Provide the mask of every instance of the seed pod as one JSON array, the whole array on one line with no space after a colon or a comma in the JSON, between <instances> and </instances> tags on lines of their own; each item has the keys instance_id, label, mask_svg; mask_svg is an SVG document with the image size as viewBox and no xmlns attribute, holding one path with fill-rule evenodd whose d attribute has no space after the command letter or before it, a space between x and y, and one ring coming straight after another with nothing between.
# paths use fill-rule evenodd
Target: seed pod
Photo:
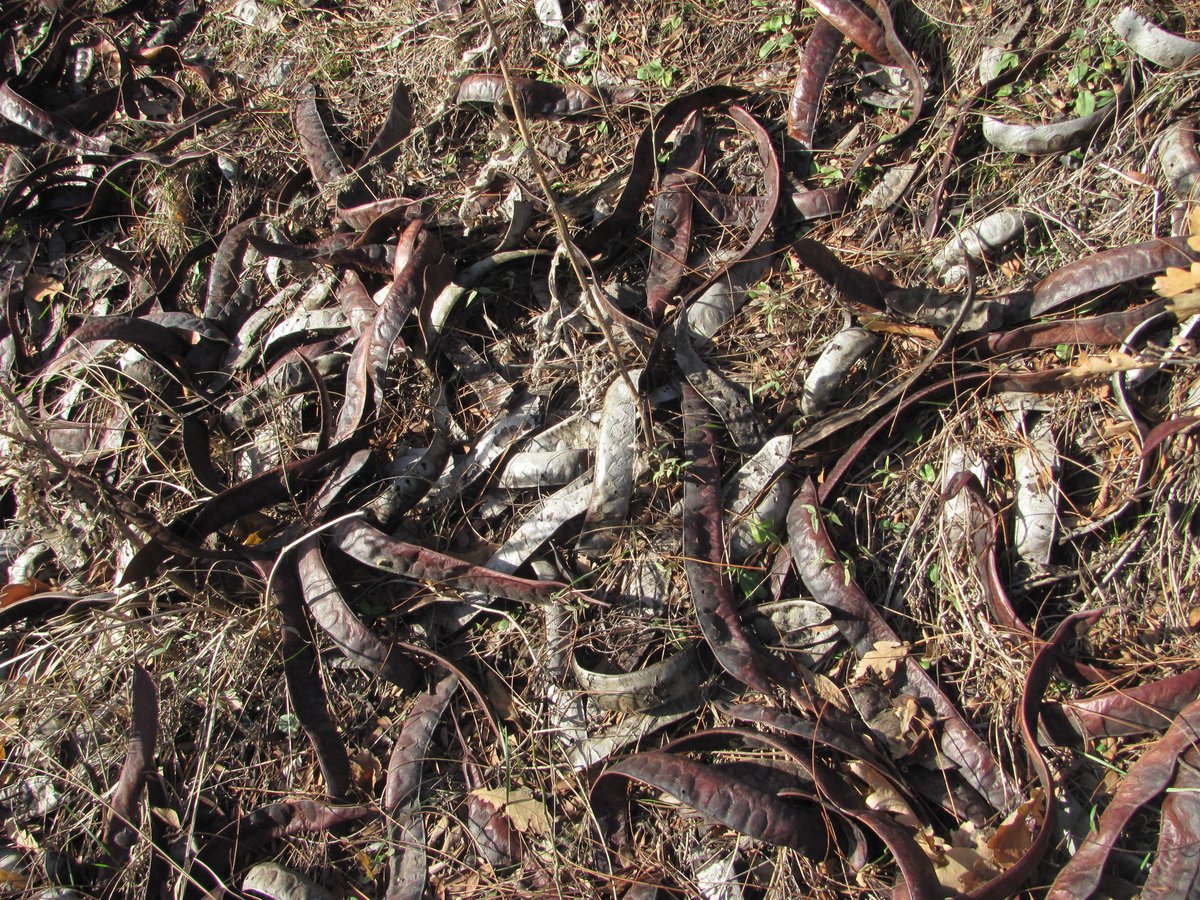
<instances>
[{"instance_id":1,"label":"seed pod","mask_svg":"<svg viewBox=\"0 0 1200 900\"><path fill-rule=\"evenodd\" d=\"M841 331L828 342L806 378L801 399L801 412L807 416L814 416L823 412L846 385L851 369L877 348L880 342L879 336L862 328L852 327Z\"/></svg>"}]
</instances>

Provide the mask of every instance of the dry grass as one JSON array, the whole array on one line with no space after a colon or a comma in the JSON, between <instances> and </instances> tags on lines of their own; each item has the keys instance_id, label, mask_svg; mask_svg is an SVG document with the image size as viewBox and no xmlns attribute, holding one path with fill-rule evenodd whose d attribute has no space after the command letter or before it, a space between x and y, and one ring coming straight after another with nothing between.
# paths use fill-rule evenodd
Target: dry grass
<instances>
[{"instance_id":1,"label":"dry grass","mask_svg":"<svg viewBox=\"0 0 1200 900\"><path fill-rule=\"evenodd\" d=\"M584 585L611 608L572 608L561 624L530 608L498 608L455 635L426 634L434 648L469 663L502 727L496 736L473 700L459 699L437 736L421 790L429 835L429 888L434 897L615 897L637 883L668 883L682 896L697 896L707 864L736 858L742 897L866 897L887 895L896 872L884 857L852 873L838 858L818 864L792 851L759 844L653 797L639 806L629 849L598 847L589 808L590 773L572 772L560 713L545 695L557 644L597 649L625 668L655 661L699 633L683 577L677 523L678 461L668 440L639 484L629 526ZM5 632L5 689L0 696L0 791L45 784L54 796L33 814L8 816L4 844L19 851L30 888L67 882L95 852L108 792L125 751L129 665L136 660L151 670L162 700L158 762L168 807L150 810L184 860L190 838L212 828L215 808L230 817L278 799L322 795L320 771L285 696L276 615L240 567L201 558L140 591L119 591L114 602ZM311 80L335 114L344 157L355 159L383 118L396 80L410 85L418 127L379 191L424 197L452 252L477 257L494 232L462 235L449 227L486 163L518 142L511 122L452 108L457 76L495 68L494 49L462 61L489 37L475 5L457 20L411 0L327 9L293 1L254 4L215 0L187 45L232 78L219 91L246 100L247 113L189 143L237 161L242 175L230 183L212 165L145 174L133 189L148 201L134 225L39 223L27 233L5 230L5 280L28 258L63 285L54 300L72 323L106 311L107 290L122 277L97 255L101 245L164 263L258 211L298 238L327 233L330 197L284 191L304 166L289 113L299 86ZM991 626L966 547L947 522L937 493L953 447L971 448L988 469L988 495L1011 534L1012 454L1024 440L989 397L906 419L864 456L832 509L844 524L833 535L864 585L1003 759L1019 758L1014 717L1028 663L1016 638ZM46 542L9 580L34 577L84 596L106 592L131 553L128 529L84 488L121 495L167 523L208 495L184 463L169 374L147 365L149 388L134 383L113 352L102 352L64 374L19 385L30 416L79 428L79 441L64 446L87 485L64 477L6 402L0 424L5 526L21 549ZM514 74L586 85L601 77L644 84L644 100L596 121L532 123L534 139L565 206L625 170L646 109L688 90L720 82L753 87L762 119L782 123L797 50L759 51L778 32L755 29L793 6L768 0L599 4L583 62L563 64L561 39L539 26L530 3L493 3L500 43ZM1135 513L1056 547L1054 565L1030 578L1006 557L1001 564L1015 604L1040 634L1082 607L1109 609L1083 649L1149 680L1193 669L1200 654L1200 476L1193 437L1170 442ZM948 227L1009 207L1035 212L1041 222L1023 242L979 273L979 293L1015 291L1073 259L1171 232L1170 201L1152 155L1163 126L1197 110L1197 89L1187 74L1159 74L1114 128L1102 131L1085 152L1030 160L992 150L970 129L947 187ZM830 289L785 254L716 348L722 371L749 387L772 434L797 430L799 389L816 352L843 321ZM1110 391L1104 385L1045 397L1043 411L1060 437L1065 481L1064 528L1084 526L1106 514L1132 483L1138 452ZM377 802L388 755L411 698L343 663L328 639L317 636L331 713L355 761L354 798ZM929 280L928 260L952 231L930 241L921 231L936 179L923 177L891 212L859 208L808 231L856 267L882 266L902 285ZM899 24L947 96L969 89L988 31L1016 20L1020 3L933 0L905 6ZM1012 97L1000 115L1060 115L1079 92L1069 73L1106 52L1113 0L1058 0L1028 24L1018 46L1036 47L1069 22L1081 31L1037 79L1038 91ZM347 897L381 897L390 853L383 821L335 836L297 837L277 845L278 858ZM518 785L546 804L553 831L526 836L526 863L496 868L479 854L465 826L463 797L477 774L486 786ZM829 86L812 183L836 182L870 140L904 121L856 102L854 57L843 51ZM538 303L527 269L500 286L501 303L482 298L462 332L468 344L521 378L527 375ZM381 635L404 638L436 621L450 599L351 568L344 583L362 617ZM470 503L415 526L422 543L483 561L523 519L520 508L489 518ZM535 387L595 410L615 369L609 349L581 335L579 353L554 358ZM1099 764L1125 770L1144 747L1129 739L1058 759L1068 793L1088 814L1116 789ZM421 446L428 441L428 373L402 360L397 394L381 414L380 443ZM295 409L217 449L223 465L234 470L256 436L285 460L312 450L312 410ZM918 363L932 345L917 337L892 335L850 404L876 394ZM1181 415L1195 372L1196 348L1138 396L1158 420ZM953 124L939 111L906 156L932 172ZM235 540L272 536L303 513L284 505L238 523ZM137 896L152 858L144 839L108 889L110 896ZM668 588L656 604L621 604L651 562ZM492 415L466 386L451 402L468 436ZM1160 20L1195 35L1200 11L1184 1L1156 4ZM888 146L857 176L867 190L899 159ZM1138 284L1088 301L1089 312L1149 296ZM615 727L621 715L587 707L589 734ZM200 273L185 278L181 306L192 308L204 290ZM729 152L728 183L741 178L730 134L711 141ZM710 727L719 717L705 706L676 730ZM834 457L796 459L799 468L820 472ZM1057 363L1049 351L1025 358L1032 369ZM844 679L853 661L843 657L828 674ZM806 35L811 16L795 13L796 34Z\"/></svg>"}]
</instances>

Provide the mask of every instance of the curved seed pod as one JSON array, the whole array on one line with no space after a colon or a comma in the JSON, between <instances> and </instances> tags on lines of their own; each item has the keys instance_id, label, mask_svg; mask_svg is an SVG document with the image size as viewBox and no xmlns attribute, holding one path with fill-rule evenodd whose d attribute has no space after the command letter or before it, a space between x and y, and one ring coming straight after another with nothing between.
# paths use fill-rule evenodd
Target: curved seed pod
<instances>
[{"instance_id":1,"label":"curved seed pod","mask_svg":"<svg viewBox=\"0 0 1200 900\"><path fill-rule=\"evenodd\" d=\"M1038 717L1044 694L1050 682L1061 646L1081 624L1093 622L1100 613L1089 611L1070 616L1060 624L1049 641L1039 650L1027 673L1018 711L1018 724L1027 759L1040 785L1044 812L1029 845L1021 856L1004 872L970 891L967 896L973 900L1004 900L1017 895L1019 888L1035 874L1055 835L1058 804L1055 776L1047 764L1037 740Z\"/></svg>"},{"instance_id":2,"label":"curved seed pod","mask_svg":"<svg viewBox=\"0 0 1200 900\"><path fill-rule=\"evenodd\" d=\"M390 223L419 216L421 208L420 201L404 197L389 197L382 199L365 200L371 189L360 183L352 183L351 187L338 194L335 212L340 220L362 234L356 244L344 251L333 251L316 259L332 265L342 264L347 265L358 264L373 271L386 271L386 259L381 259L381 255L386 254L387 249L373 250L371 245L378 246L377 241L362 240L362 235L371 235L385 223Z\"/></svg>"},{"instance_id":3,"label":"curved seed pod","mask_svg":"<svg viewBox=\"0 0 1200 900\"><path fill-rule=\"evenodd\" d=\"M131 720L126 755L110 805L110 812L102 841L109 855L116 864L122 864L128 859L130 846L137 837L138 808L148 774L153 770L159 720L158 692L148 672L141 665L134 663L131 685Z\"/></svg>"},{"instance_id":4,"label":"curved seed pod","mask_svg":"<svg viewBox=\"0 0 1200 900\"><path fill-rule=\"evenodd\" d=\"M222 239L212 260L207 283L203 317L221 325L231 334L242 325L249 310L242 310L243 304L234 302L245 257L251 240L261 227L261 220L256 217L242 222L230 228Z\"/></svg>"},{"instance_id":5,"label":"curved seed pod","mask_svg":"<svg viewBox=\"0 0 1200 900\"><path fill-rule=\"evenodd\" d=\"M729 560L734 563L742 562L763 548L762 542L755 539L765 530L776 535L784 520L793 490L789 479L781 475L788 465L791 447L791 435L782 435L771 439L729 479L723 490L722 504L725 510L725 526L729 539Z\"/></svg>"},{"instance_id":6,"label":"curved seed pod","mask_svg":"<svg viewBox=\"0 0 1200 900\"><path fill-rule=\"evenodd\" d=\"M369 326L377 311L377 307L358 274L352 270L348 270L343 276L336 293L337 299L353 335L360 336Z\"/></svg>"},{"instance_id":7,"label":"curved seed pod","mask_svg":"<svg viewBox=\"0 0 1200 900\"><path fill-rule=\"evenodd\" d=\"M1102 251L1058 269L1035 284L1031 315L1036 317L1055 310L1079 296L1164 271L1171 266L1190 267L1194 257L1188 252L1186 240L1179 238L1160 238L1143 243Z\"/></svg>"},{"instance_id":8,"label":"curved seed pod","mask_svg":"<svg viewBox=\"0 0 1200 900\"><path fill-rule=\"evenodd\" d=\"M629 757L609 767L596 782L592 790L593 806L605 807L612 780L619 778L637 781L677 798L681 803L754 839L777 845L791 847L814 859L823 859L828 850L827 831L823 816L814 809L783 799L737 779L725 771L683 757L661 752L646 752ZM597 814L603 824L606 817Z\"/></svg>"},{"instance_id":9,"label":"curved seed pod","mask_svg":"<svg viewBox=\"0 0 1200 900\"><path fill-rule=\"evenodd\" d=\"M395 646L390 646L367 628L348 605L330 574L324 561L319 539L314 536L303 543L298 551L298 570L304 598L314 621L332 640L342 654L359 667L407 689L415 682L417 672L411 661L401 655Z\"/></svg>"},{"instance_id":10,"label":"curved seed pod","mask_svg":"<svg viewBox=\"0 0 1200 900\"><path fill-rule=\"evenodd\" d=\"M763 254L746 260L729 268L697 297L686 306L685 313L689 333L698 340L709 340L732 318L745 302L752 287L762 279L771 267L771 254Z\"/></svg>"},{"instance_id":11,"label":"curved seed pod","mask_svg":"<svg viewBox=\"0 0 1200 900\"><path fill-rule=\"evenodd\" d=\"M754 253L762 253L760 246L772 224L778 211L782 193L783 176L778 154L768 132L760 120L739 104L731 104L726 112L738 125L752 137L762 169L765 186L758 218L744 245L732 257L727 259L686 295L681 302L687 304L704 293L711 285L724 277L725 273Z\"/></svg>"},{"instance_id":12,"label":"curved seed pod","mask_svg":"<svg viewBox=\"0 0 1200 900\"><path fill-rule=\"evenodd\" d=\"M610 548L615 540L609 529L624 522L628 513L633 487L635 462L638 454L638 397L630 388L624 377L618 376L607 389L603 407L592 492L582 534L576 547L581 554L600 554ZM635 385L642 374L640 369L628 371L629 376Z\"/></svg>"},{"instance_id":13,"label":"curved seed pod","mask_svg":"<svg viewBox=\"0 0 1200 900\"><path fill-rule=\"evenodd\" d=\"M585 692L602 708L626 712L650 712L665 706L671 706L694 693L699 701L697 689L701 680L700 660L696 644L645 668L625 673L606 673L598 672L584 666L577 653L571 658L574 676L579 688Z\"/></svg>"},{"instance_id":14,"label":"curved seed pod","mask_svg":"<svg viewBox=\"0 0 1200 900\"><path fill-rule=\"evenodd\" d=\"M263 353L269 357L273 356L279 343L293 343L310 335L321 336L338 335L347 329L348 323L342 310L338 306L318 309L299 309L286 319L274 327L263 343Z\"/></svg>"},{"instance_id":15,"label":"curved seed pod","mask_svg":"<svg viewBox=\"0 0 1200 900\"><path fill-rule=\"evenodd\" d=\"M570 588L559 582L534 581L491 570L445 554L392 538L364 522L348 521L336 527L333 533L333 544L352 558L375 569L430 583L440 590L476 591L518 602L551 603Z\"/></svg>"},{"instance_id":16,"label":"curved seed pod","mask_svg":"<svg viewBox=\"0 0 1200 900\"><path fill-rule=\"evenodd\" d=\"M545 541L569 521L585 513L593 493L592 477L590 473L581 476L572 483L548 496L528 514L520 526L488 560L487 568L511 574L521 567Z\"/></svg>"},{"instance_id":17,"label":"curved seed pod","mask_svg":"<svg viewBox=\"0 0 1200 900\"><path fill-rule=\"evenodd\" d=\"M496 482L499 487L507 489L545 488L565 485L584 473L589 465L590 452L584 447L558 451L525 451L512 454L507 460Z\"/></svg>"},{"instance_id":18,"label":"curved seed pod","mask_svg":"<svg viewBox=\"0 0 1200 900\"><path fill-rule=\"evenodd\" d=\"M431 344L442 334L453 311L463 296L489 273L497 267L509 263L548 255L548 251L537 249L524 249L498 252L476 262L454 275L453 280L436 295L427 295L427 302L422 305L420 316L421 326L427 343Z\"/></svg>"},{"instance_id":19,"label":"curved seed pod","mask_svg":"<svg viewBox=\"0 0 1200 900\"><path fill-rule=\"evenodd\" d=\"M525 115L532 117L562 117L582 115L599 111L603 105L597 97L581 88L573 85L558 85L526 78L512 77L513 90ZM455 101L458 105L473 104L493 105L511 110L510 100L504 76L494 74L474 74L466 77L459 86Z\"/></svg>"},{"instance_id":20,"label":"curved seed pod","mask_svg":"<svg viewBox=\"0 0 1200 900\"><path fill-rule=\"evenodd\" d=\"M919 166L915 163L902 163L888 168L882 178L861 201L861 206L883 210L889 209L903 197L918 172Z\"/></svg>"},{"instance_id":21,"label":"curved seed pod","mask_svg":"<svg viewBox=\"0 0 1200 900\"><path fill-rule=\"evenodd\" d=\"M393 527L404 513L415 507L430 490L446 468L450 455L449 418L440 395L434 403L434 433L429 446L415 459L404 460L398 471L391 472L384 488L379 495L369 502L364 510L377 526L386 531Z\"/></svg>"},{"instance_id":22,"label":"curved seed pod","mask_svg":"<svg viewBox=\"0 0 1200 900\"><path fill-rule=\"evenodd\" d=\"M794 242L791 246L802 264L809 268L831 287L844 300L850 303L862 305L879 312L884 312L883 297L895 287L889 282L846 265L822 243L807 237Z\"/></svg>"},{"instance_id":23,"label":"curved seed pod","mask_svg":"<svg viewBox=\"0 0 1200 900\"><path fill-rule=\"evenodd\" d=\"M543 400L538 395L526 395L513 404L512 408L482 434L467 455L461 459L436 483L432 492L426 499L426 505L446 504L463 495L467 490L492 469L509 450L539 424Z\"/></svg>"},{"instance_id":24,"label":"curved seed pod","mask_svg":"<svg viewBox=\"0 0 1200 900\"><path fill-rule=\"evenodd\" d=\"M880 336L863 328L853 327L842 330L828 342L805 379L800 404L801 412L807 416L820 415L846 386L851 369L879 347L881 340Z\"/></svg>"},{"instance_id":25,"label":"curved seed pod","mask_svg":"<svg viewBox=\"0 0 1200 900\"><path fill-rule=\"evenodd\" d=\"M302 151L316 184L322 188L332 181L342 178L346 173L345 166L329 138L319 112L315 85L306 82L299 91L293 117L294 126L300 141Z\"/></svg>"},{"instance_id":26,"label":"curved seed pod","mask_svg":"<svg viewBox=\"0 0 1200 900\"><path fill-rule=\"evenodd\" d=\"M788 531L793 560L802 581L815 599L848 617L836 621L843 634L861 654L871 650L877 641L897 641L898 637L853 579L847 577L838 554L825 530L819 508L816 488L811 479L805 479L788 514ZM954 765L959 776L981 794L997 810L1007 810L1017 793L986 744L975 734L937 684L912 656L905 656L903 672L909 692L930 704L942 719L941 752Z\"/></svg>"},{"instance_id":27,"label":"curved seed pod","mask_svg":"<svg viewBox=\"0 0 1200 900\"><path fill-rule=\"evenodd\" d=\"M267 862L254 865L243 878L242 891L255 897L261 897L267 900L334 900L333 894L310 879L293 870L274 862Z\"/></svg>"},{"instance_id":28,"label":"curved seed pod","mask_svg":"<svg viewBox=\"0 0 1200 900\"><path fill-rule=\"evenodd\" d=\"M803 51L800 70L791 97L788 111L787 128L788 134L807 149L812 149L820 101L826 81L843 43L842 32L825 18L820 18L814 25Z\"/></svg>"},{"instance_id":29,"label":"curved seed pod","mask_svg":"<svg viewBox=\"0 0 1200 900\"><path fill-rule=\"evenodd\" d=\"M1128 104L1133 92L1132 69L1124 84L1114 100L1089 115L1043 125L1016 125L1007 123L990 116L984 117L983 134L986 140L1001 151L1027 155L1034 155L1064 152L1082 147L1099 129Z\"/></svg>"},{"instance_id":30,"label":"curved seed pod","mask_svg":"<svg viewBox=\"0 0 1200 900\"><path fill-rule=\"evenodd\" d=\"M0 116L47 141L77 152L107 154L114 148L108 137L94 137L81 133L58 117L38 107L14 91L7 80L0 87Z\"/></svg>"},{"instance_id":31,"label":"curved seed pod","mask_svg":"<svg viewBox=\"0 0 1200 900\"><path fill-rule=\"evenodd\" d=\"M629 177L610 215L593 226L591 230L578 240L581 249L590 254L606 252L637 219L638 212L653 182L657 154L673 130L685 121L691 112L728 103L745 95L744 89L717 85L705 88L670 101L659 111L654 120L640 135L635 148Z\"/></svg>"},{"instance_id":32,"label":"curved seed pod","mask_svg":"<svg viewBox=\"0 0 1200 900\"><path fill-rule=\"evenodd\" d=\"M386 168L391 165L398 146L412 131L413 119L413 106L410 92L404 81L398 81L393 91L388 113L383 124L359 160L359 167L372 160L377 160L378 164Z\"/></svg>"},{"instance_id":33,"label":"curved seed pod","mask_svg":"<svg viewBox=\"0 0 1200 900\"><path fill-rule=\"evenodd\" d=\"M233 486L207 501L196 509L177 518L167 529L170 534L198 541L247 514L287 499L297 502L317 482L321 481L343 462L345 455L354 449L353 442L339 442L323 451L262 473ZM127 584L152 576L171 555L181 553L181 548L169 546L157 536L140 549L122 575L121 584ZM192 548L190 555L195 555L198 549Z\"/></svg>"},{"instance_id":34,"label":"curved seed pod","mask_svg":"<svg viewBox=\"0 0 1200 900\"><path fill-rule=\"evenodd\" d=\"M418 900L424 893L427 872L424 821L419 809L419 791L425 761L432 738L459 684L458 677L452 674L442 679L431 692L420 695L409 712L390 755L382 805L382 809L389 819L389 840L395 848L390 863L390 876L386 900Z\"/></svg>"},{"instance_id":35,"label":"curved seed pod","mask_svg":"<svg viewBox=\"0 0 1200 900\"><path fill-rule=\"evenodd\" d=\"M987 336L987 347L992 353L1001 354L1019 350L1055 347L1059 344L1091 344L1099 346L1119 345L1138 324L1162 312L1168 303L1163 299L1128 310L1063 321L1041 322Z\"/></svg>"},{"instance_id":36,"label":"curved seed pod","mask_svg":"<svg viewBox=\"0 0 1200 900\"><path fill-rule=\"evenodd\" d=\"M645 284L647 303L652 323L661 324L670 298L687 273L693 221L693 203L692 192L699 179L704 163L704 141L703 120L698 112L693 112L678 129L676 147L662 174L661 189L656 200L651 235L651 250Z\"/></svg>"},{"instance_id":37,"label":"curved seed pod","mask_svg":"<svg viewBox=\"0 0 1200 900\"><path fill-rule=\"evenodd\" d=\"M1013 462L1016 484L1015 499L1014 546L1019 556L1027 562L1042 566L1049 564L1056 533L1058 516L1058 486L1059 458L1050 422L1042 417L1029 431L1028 441L1014 453Z\"/></svg>"},{"instance_id":38,"label":"curved seed pod","mask_svg":"<svg viewBox=\"0 0 1200 900\"><path fill-rule=\"evenodd\" d=\"M425 294L440 290L447 275L443 263L443 252L440 242L434 234L423 229L423 223L419 219L406 228L397 246L395 278L369 329L365 331L356 344L348 365L345 400L338 421L334 441L348 437L358 429L366 412L372 382L381 390L392 349L409 315Z\"/></svg>"},{"instance_id":39,"label":"curved seed pod","mask_svg":"<svg viewBox=\"0 0 1200 900\"><path fill-rule=\"evenodd\" d=\"M280 648L284 663L285 682L291 705L315 752L329 796L335 800L345 797L350 785L350 765L347 751L329 711L320 675L318 658L314 650L309 622L303 608L303 591L294 562L286 556L274 568L264 563L255 563L263 577L270 580L280 618Z\"/></svg>"},{"instance_id":40,"label":"curved seed pod","mask_svg":"<svg viewBox=\"0 0 1200 900\"><path fill-rule=\"evenodd\" d=\"M1042 708L1043 723L1056 743L1070 746L1105 737L1119 737L1161 731L1187 706L1200 697L1200 669L1193 669L1182 674L1077 700L1043 703Z\"/></svg>"},{"instance_id":41,"label":"curved seed pod","mask_svg":"<svg viewBox=\"0 0 1200 900\"><path fill-rule=\"evenodd\" d=\"M181 880L181 900L195 900L220 894L224 889L218 886L228 873L236 869L243 855L271 841L301 834L327 831L372 815L372 810L365 806L336 807L309 800L295 800L272 803L259 808L240 818L210 840L198 853L189 878Z\"/></svg>"},{"instance_id":42,"label":"curved seed pod","mask_svg":"<svg viewBox=\"0 0 1200 900\"><path fill-rule=\"evenodd\" d=\"M802 221L811 221L819 219L838 217L846 211L848 198L844 188L818 188L792 192L791 197L791 204L799 215Z\"/></svg>"},{"instance_id":43,"label":"curved seed pod","mask_svg":"<svg viewBox=\"0 0 1200 900\"><path fill-rule=\"evenodd\" d=\"M597 445L599 432L598 427L585 415L578 413L571 415L529 438L525 447L530 451L563 451L581 447L591 448Z\"/></svg>"},{"instance_id":44,"label":"curved seed pod","mask_svg":"<svg viewBox=\"0 0 1200 900\"><path fill-rule=\"evenodd\" d=\"M405 803L415 798L419 789L425 760L432 737L448 705L459 685L458 677L452 674L441 679L431 692L421 694L414 703L395 742L390 756L382 806L384 812L391 816Z\"/></svg>"},{"instance_id":45,"label":"curved seed pod","mask_svg":"<svg viewBox=\"0 0 1200 900\"><path fill-rule=\"evenodd\" d=\"M249 430L266 420L274 404L286 397L314 387L314 376L318 379L329 379L345 368L348 358L348 354L337 352L327 352L309 362L306 356L299 354L282 358L251 389L231 403L222 414L222 426L231 431Z\"/></svg>"},{"instance_id":46,"label":"curved seed pod","mask_svg":"<svg viewBox=\"0 0 1200 900\"><path fill-rule=\"evenodd\" d=\"M1164 135L1159 145L1158 154L1159 163L1175 194L1181 200L1187 200L1192 197L1195 186L1200 179L1200 153L1197 149L1196 139L1195 120L1177 123L1169 128Z\"/></svg>"},{"instance_id":47,"label":"curved seed pod","mask_svg":"<svg viewBox=\"0 0 1200 900\"><path fill-rule=\"evenodd\" d=\"M967 275L966 258L983 259L999 251L1022 235L1028 221L1028 214L1017 210L1003 210L964 227L949 239L942 249L931 259L931 266L938 274L938 280L944 286L953 287L965 282Z\"/></svg>"},{"instance_id":48,"label":"curved seed pod","mask_svg":"<svg viewBox=\"0 0 1200 900\"><path fill-rule=\"evenodd\" d=\"M1122 834L1135 814L1171 785L1186 755L1188 764L1195 765L1194 747L1200 726L1200 701L1191 704L1180 713L1162 739L1149 748L1128 771L1110 802L1099 819L1096 828L1057 876L1048 895L1048 900L1074 900L1093 896L1099 887L1106 863ZM1193 844L1198 839L1194 833L1191 839ZM1172 893L1165 896L1187 896Z\"/></svg>"},{"instance_id":49,"label":"curved seed pod","mask_svg":"<svg viewBox=\"0 0 1200 900\"><path fill-rule=\"evenodd\" d=\"M684 568L696 613L704 636L721 666L739 681L764 694L770 694L770 681L767 675L769 655L759 644L753 643L742 626L734 601L732 588L725 573L719 475L713 430L706 420L706 407L694 388L685 381L682 388L685 429L685 457L689 465L684 486L683 521Z\"/></svg>"},{"instance_id":50,"label":"curved seed pod","mask_svg":"<svg viewBox=\"0 0 1200 900\"><path fill-rule=\"evenodd\" d=\"M1160 66L1173 69L1185 67L1200 57L1200 42L1191 41L1165 30L1127 6L1113 20L1112 27L1125 41L1134 53Z\"/></svg>"},{"instance_id":51,"label":"curved seed pod","mask_svg":"<svg viewBox=\"0 0 1200 900\"><path fill-rule=\"evenodd\" d=\"M826 20L860 49L881 64L887 66L893 66L897 63L886 42L884 30L856 6L853 0L809 0L809 4Z\"/></svg>"},{"instance_id":52,"label":"curved seed pod","mask_svg":"<svg viewBox=\"0 0 1200 900\"><path fill-rule=\"evenodd\" d=\"M682 328L677 329L675 342L677 363L688 382L718 414L735 445L744 452L756 452L764 443L764 436L752 404L741 389L704 361L694 347L684 320Z\"/></svg>"}]
</instances>

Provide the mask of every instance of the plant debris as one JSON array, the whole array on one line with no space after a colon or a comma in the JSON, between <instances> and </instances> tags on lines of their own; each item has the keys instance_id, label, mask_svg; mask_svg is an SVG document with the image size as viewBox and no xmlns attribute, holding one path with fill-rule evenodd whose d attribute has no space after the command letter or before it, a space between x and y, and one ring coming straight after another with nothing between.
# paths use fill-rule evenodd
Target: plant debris
<instances>
[{"instance_id":1,"label":"plant debris","mask_svg":"<svg viewBox=\"0 0 1200 900\"><path fill-rule=\"evenodd\" d=\"M242 0L51 4L21 0L0 14L0 558L0 650L6 687L0 743L0 881L41 895L298 897L593 896L1013 897L1023 893L1189 895L1196 884L1200 490L1194 431L1200 420L1200 161L1195 146L1198 10L1172 1L1144 13L1110 0L1062 0L1052 10L973 0L582 4L394 0L375 7Z\"/></svg>"}]
</instances>

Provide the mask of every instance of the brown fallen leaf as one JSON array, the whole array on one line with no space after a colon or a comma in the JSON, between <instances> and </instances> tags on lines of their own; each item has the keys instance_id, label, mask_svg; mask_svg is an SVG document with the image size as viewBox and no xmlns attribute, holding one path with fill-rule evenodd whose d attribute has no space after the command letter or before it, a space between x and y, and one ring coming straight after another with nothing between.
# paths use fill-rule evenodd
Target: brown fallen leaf
<instances>
[{"instance_id":1,"label":"brown fallen leaf","mask_svg":"<svg viewBox=\"0 0 1200 900\"><path fill-rule=\"evenodd\" d=\"M1040 788L1034 788L1029 799L1023 802L997 828L992 837L987 840L987 847L992 851L993 857L997 864L1006 868L1016 862L1031 848L1035 823L1041 821L1044 808L1044 795Z\"/></svg>"},{"instance_id":2,"label":"brown fallen leaf","mask_svg":"<svg viewBox=\"0 0 1200 900\"><path fill-rule=\"evenodd\" d=\"M550 833L551 823L549 814L544 803L536 798L525 788L500 788L481 788L471 792L496 810L503 813L514 828L520 832L546 835Z\"/></svg>"},{"instance_id":3,"label":"brown fallen leaf","mask_svg":"<svg viewBox=\"0 0 1200 900\"><path fill-rule=\"evenodd\" d=\"M28 582L9 583L0 588L0 609L34 595L52 590L52 586L35 578Z\"/></svg>"},{"instance_id":4,"label":"brown fallen leaf","mask_svg":"<svg viewBox=\"0 0 1200 900\"><path fill-rule=\"evenodd\" d=\"M30 272L24 279L23 292L30 299L38 301L60 294L64 289L63 283L54 277L34 272Z\"/></svg>"},{"instance_id":5,"label":"brown fallen leaf","mask_svg":"<svg viewBox=\"0 0 1200 900\"><path fill-rule=\"evenodd\" d=\"M880 684L888 684L894 677L898 667L908 655L908 646L901 642L890 640L880 640L875 642L873 648L864 653L855 670L854 676L855 684L870 681Z\"/></svg>"},{"instance_id":6,"label":"brown fallen leaf","mask_svg":"<svg viewBox=\"0 0 1200 900\"><path fill-rule=\"evenodd\" d=\"M358 751L350 755L351 782L368 794L372 794L383 773L382 765L376 756L366 751Z\"/></svg>"},{"instance_id":7,"label":"brown fallen leaf","mask_svg":"<svg viewBox=\"0 0 1200 900\"><path fill-rule=\"evenodd\" d=\"M886 779L873 767L861 761L856 760L849 763L849 770L870 787L870 791L864 800L867 808L893 814L899 823L919 830L921 822L912 808L891 783Z\"/></svg>"},{"instance_id":8,"label":"brown fallen leaf","mask_svg":"<svg viewBox=\"0 0 1200 900\"><path fill-rule=\"evenodd\" d=\"M1200 288L1200 262L1194 262L1189 268L1173 267L1168 267L1163 275L1157 276L1154 281L1154 290L1162 296L1169 298L1174 298ZM1195 242L1200 246L1200 235L1194 235L1189 240L1189 245Z\"/></svg>"}]
</instances>

